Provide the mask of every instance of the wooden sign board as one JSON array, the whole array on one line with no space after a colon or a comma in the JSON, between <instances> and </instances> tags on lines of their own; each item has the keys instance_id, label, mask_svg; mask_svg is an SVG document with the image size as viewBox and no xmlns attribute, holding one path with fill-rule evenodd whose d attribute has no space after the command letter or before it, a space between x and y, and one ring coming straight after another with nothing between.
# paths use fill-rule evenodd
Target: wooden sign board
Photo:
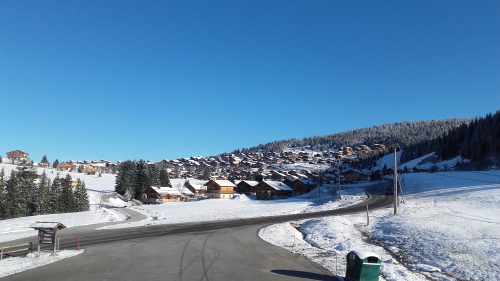
<instances>
[{"instance_id":1,"label":"wooden sign board","mask_svg":"<svg viewBox=\"0 0 500 281\"><path fill-rule=\"evenodd\" d=\"M54 244L55 242L56 232L54 229L50 229L46 228L48 229L39 229L39 233L38 237L40 245L41 244Z\"/></svg>"}]
</instances>

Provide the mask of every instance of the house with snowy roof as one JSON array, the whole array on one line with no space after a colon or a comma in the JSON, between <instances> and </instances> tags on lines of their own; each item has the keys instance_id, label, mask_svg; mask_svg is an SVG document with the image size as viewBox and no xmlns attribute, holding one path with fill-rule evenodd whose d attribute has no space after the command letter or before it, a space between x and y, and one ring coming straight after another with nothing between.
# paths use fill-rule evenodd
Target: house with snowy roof
<instances>
[{"instance_id":1,"label":"house with snowy roof","mask_svg":"<svg viewBox=\"0 0 500 281\"><path fill-rule=\"evenodd\" d=\"M145 197L143 200L144 203L149 203L158 204L167 202L178 201L185 201L185 196L180 191L174 188L170 187L162 187L150 186L144 191Z\"/></svg>"},{"instance_id":2,"label":"house with snowy roof","mask_svg":"<svg viewBox=\"0 0 500 281\"><path fill-rule=\"evenodd\" d=\"M224 198L229 199L233 197L234 191L236 186L230 181L228 180L209 180L208 182L203 185L206 186L206 192L207 198Z\"/></svg>"},{"instance_id":3,"label":"house with snowy roof","mask_svg":"<svg viewBox=\"0 0 500 281\"><path fill-rule=\"evenodd\" d=\"M292 195L293 189L282 182L278 181L266 181L266 180L258 183L255 187L256 192L256 196L258 200L267 200L284 199L289 197Z\"/></svg>"},{"instance_id":4,"label":"house with snowy roof","mask_svg":"<svg viewBox=\"0 0 500 281\"><path fill-rule=\"evenodd\" d=\"M23 160L27 161L28 160L29 154L25 152L19 150L15 150L6 153L8 159L11 160L23 161Z\"/></svg>"},{"instance_id":5,"label":"house with snowy roof","mask_svg":"<svg viewBox=\"0 0 500 281\"><path fill-rule=\"evenodd\" d=\"M255 186L259 183L256 181L246 180L242 180L236 184L236 192L238 192L240 194L251 195L255 195Z\"/></svg>"}]
</instances>

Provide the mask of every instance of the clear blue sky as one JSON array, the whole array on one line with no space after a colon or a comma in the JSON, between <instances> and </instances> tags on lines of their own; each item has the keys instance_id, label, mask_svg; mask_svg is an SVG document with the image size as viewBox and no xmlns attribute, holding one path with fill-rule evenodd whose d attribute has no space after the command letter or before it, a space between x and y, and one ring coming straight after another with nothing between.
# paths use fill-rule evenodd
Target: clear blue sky
<instances>
[{"instance_id":1,"label":"clear blue sky","mask_svg":"<svg viewBox=\"0 0 500 281\"><path fill-rule=\"evenodd\" d=\"M500 109L500 1L277 1L87 1L5 1L0 1L0 154L17 149L25 151L37 163L45 153L50 161L109 159L113 161L131 159L171 159L196 155L208 156L278 140L328 134L399 121L485 116Z\"/></svg>"}]
</instances>

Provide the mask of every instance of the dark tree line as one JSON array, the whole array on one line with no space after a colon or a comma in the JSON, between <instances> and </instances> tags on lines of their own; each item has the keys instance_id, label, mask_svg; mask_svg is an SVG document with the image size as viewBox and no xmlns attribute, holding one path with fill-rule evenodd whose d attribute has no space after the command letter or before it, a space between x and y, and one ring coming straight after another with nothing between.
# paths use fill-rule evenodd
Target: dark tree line
<instances>
[{"instance_id":1,"label":"dark tree line","mask_svg":"<svg viewBox=\"0 0 500 281\"><path fill-rule=\"evenodd\" d=\"M435 138L425 140L407 147L403 152L400 161L405 162L420 157L435 151L440 160L448 160L458 156L471 161L470 168L483 169L500 163L500 110L493 114L488 114L484 117L475 118L474 120L462 124L458 127L450 129L439 136ZM468 164L458 163L459 166Z\"/></svg>"},{"instance_id":2,"label":"dark tree line","mask_svg":"<svg viewBox=\"0 0 500 281\"><path fill-rule=\"evenodd\" d=\"M146 189L151 186L171 186L169 176L167 171L156 164L149 164L143 160L136 161L129 160L122 162L118 165L115 183L115 190L118 194L123 195L126 200L134 199L141 200Z\"/></svg>"},{"instance_id":3,"label":"dark tree line","mask_svg":"<svg viewBox=\"0 0 500 281\"><path fill-rule=\"evenodd\" d=\"M368 145L376 143L387 143L385 142L397 143L402 150L408 146L438 137L449 130L460 126L471 121L471 119L461 119L455 118L453 119L417 121L409 121L392 123L333 134L322 136L316 136L305 138L301 140L295 139L276 141L249 148L237 149L232 153L267 152L281 152L288 148L293 148L308 147L312 149L324 151L333 148L338 148L342 146L349 146Z\"/></svg>"},{"instance_id":4,"label":"dark tree line","mask_svg":"<svg viewBox=\"0 0 500 281\"><path fill-rule=\"evenodd\" d=\"M0 172L0 219L6 219L36 215L85 211L89 211L89 201L87 191L84 182L78 178L76 188L71 186L72 179L69 174L64 178L60 178L58 174L52 182L44 171L38 181L37 172L32 163L23 163L18 165L16 170L12 170L8 177L3 168Z\"/></svg>"}]
</instances>

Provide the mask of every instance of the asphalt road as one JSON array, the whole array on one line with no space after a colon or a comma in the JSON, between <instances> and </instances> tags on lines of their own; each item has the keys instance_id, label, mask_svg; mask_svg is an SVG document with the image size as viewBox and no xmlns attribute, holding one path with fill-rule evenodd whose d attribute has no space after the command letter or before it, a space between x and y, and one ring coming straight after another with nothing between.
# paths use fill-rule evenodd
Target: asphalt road
<instances>
[{"instance_id":1,"label":"asphalt road","mask_svg":"<svg viewBox=\"0 0 500 281\"><path fill-rule=\"evenodd\" d=\"M302 257L270 244L260 239L257 234L261 227L271 224L297 220L362 212L366 211L366 204L371 210L390 206L394 197L374 194L383 192L388 183L383 183L368 190L372 195L362 203L339 209L320 212L257 218L153 226L132 228L101 230L95 231L95 226L62 230L59 235L61 239L61 249L76 249L75 232L79 232L81 247L85 249L85 253L48 265L5 277L4 280L177 280L222 280L335 280L331 273Z\"/></svg>"}]
</instances>

